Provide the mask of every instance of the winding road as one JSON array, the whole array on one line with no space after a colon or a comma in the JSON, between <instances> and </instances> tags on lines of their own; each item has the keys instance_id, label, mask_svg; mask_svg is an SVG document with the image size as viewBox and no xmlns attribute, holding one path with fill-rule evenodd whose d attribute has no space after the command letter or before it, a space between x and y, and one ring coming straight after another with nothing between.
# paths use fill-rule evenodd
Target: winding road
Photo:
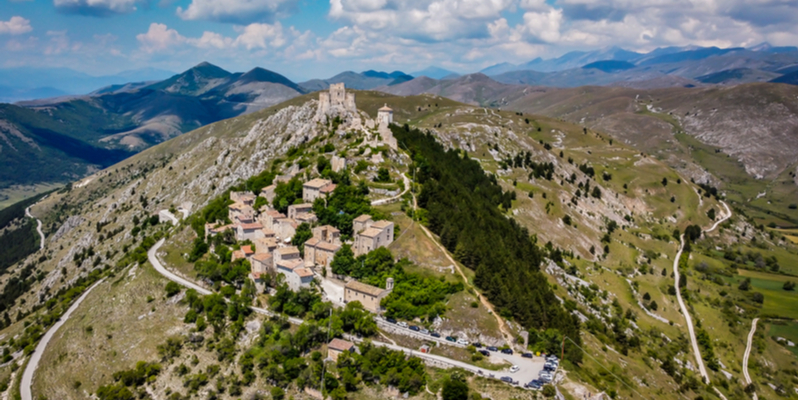
<instances>
[{"instance_id":1,"label":"winding road","mask_svg":"<svg viewBox=\"0 0 800 400\"><path fill-rule=\"evenodd\" d=\"M44 249L45 236L42 231L42 222L31 214L30 211L31 206L30 206L25 209L25 214L29 217L35 219L37 222L37 231L40 236L40 250Z\"/></svg>"},{"instance_id":2,"label":"winding road","mask_svg":"<svg viewBox=\"0 0 800 400\"><path fill-rule=\"evenodd\" d=\"M22 400L33 400L31 389L32 381L35 372L43 354L49 342L57 331L68 319L75 310L93 289L103 282L105 277L97 282L84 292L49 330L42 338L36 348L31 357L22 377L20 391Z\"/></svg>"},{"instance_id":3,"label":"winding road","mask_svg":"<svg viewBox=\"0 0 800 400\"><path fill-rule=\"evenodd\" d=\"M751 350L753 337L757 329L757 323L759 318L753 319L751 329L748 335L747 344L745 352L743 358L742 369L745 380L748 385L752 383L748 368L749 357ZM758 399L757 395L753 392L753 398L756 400Z\"/></svg>"},{"instance_id":4,"label":"winding road","mask_svg":"<svg viewBox=\"0 0 800 400\"><path fill-rule=\"evenodd\" d=\"M674 274L674 285L679 305L686 321L689 332L693 350L699 371L705 383L710 382L699 348L694 331L694 326L692 322L691 316L682 298L679 283L680 279L679 262L684 246L684 234L680 235L680 246L675 258L673 266ZM726 211L724 217L717 221L709 228L702 232L710 232L716 229L721 223L730 218L732 214L726 203L720 200L720 203L725 207Z\"/></svg>"}]
</instances>

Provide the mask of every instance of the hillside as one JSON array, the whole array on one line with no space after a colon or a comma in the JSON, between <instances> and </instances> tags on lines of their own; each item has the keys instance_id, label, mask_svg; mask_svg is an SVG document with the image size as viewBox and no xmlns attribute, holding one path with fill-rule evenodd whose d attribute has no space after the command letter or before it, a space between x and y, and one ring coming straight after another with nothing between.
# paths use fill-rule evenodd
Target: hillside
<instances>
[{"instance_id":1,"label":"hillside","mask_svg":"<svg viewBox=\"0 0 800 400\"><path fill-rule=\"evenodd\" d=\"M365 144L369 134L311 121L316 111L316 94L307 94L256 112L207 125L140 152L38 202L31 212L44 223L45 249L14 265L0 280L9 316L0 335L16 340L2 342L9 355L35 341L77 294L105 276L46 347L33 381L34 397L72 399L99 393L101 387L130 389L143 397L184 396L248 398L267 393L304 398L323 378L330 392L358 398L386 398L406 391L410 398L431 399L442 386L461 379L471 392L494 398L530 397L531 391L473 373L473 368L494 368L498 377L509 372L495 354L485 359L472 349L415 337L382 322L370 330L359 310L337 309L318 300L317 286L299 296L274 287L271 295L258 292L246 277L237 282L238 265L230 261L230 251L245 243L196 238L204 223L226 217L230 189L255 191L292 171L303 181L326 174L345 188L370 188L367 200L382 199L384 190L411 186L396 204L373 206L371 212L398 225L390 251L366 256L361 279L380 281L388 268L402 285L406 278L455 291L442 296L440 314L409 317L432 298L420 295L413 306L394 303L398 318L450 335L512 346L517 361L519 351L558 353L566 334L569 357L560 364L557 389L573 399L605 392L620 398L711 398L717 389L730 399L747 399L740 366L752 318L761 317L750 365L760 398L792 397L793 371L771 367L796 362L796 355L774 337L783 335L796 342L797 289L783 290L784 281L797 281L797 247L789 233L758 226L737 210L729 219L724 202L736 201L693 183L691 175L671 167L668 159L649 153L597 129L545 116L466 105L435 94L401 97L379 92L356 92L356 103L362 119L374 118L380 105L393 107L398 150ZM457 374L363 346L356 361L327 363L329 379L321 374L330 321L338 334L352 332L411 348L433 343L434 353L470 365ZM711 384L702 386L685 321L676 300L678 286L692 314ZM150 248L169 270L199 284L211 294L181 292L164 295L168 280L151 265ZM319 215L336 221L345 211L324 213L317 207L341 207L338 195L363 205L362 195L342 189L328 202L314 204ZM150 218L162 210L187 207L192 217L174 226ZM334 175L328 167L334 155L346 158L350 168ZM115 373L136 367L143 360L141 382ZM674 266L681 278L670 276L683 232L689 244ZM580 333L570 331L570 320L580 321ZM0 379L11 376L11 367L1 366ZM283 312L282 319L268 317L267 312ZM413 261L396 261L399 253Z\"/></svg>"}]
</instances>

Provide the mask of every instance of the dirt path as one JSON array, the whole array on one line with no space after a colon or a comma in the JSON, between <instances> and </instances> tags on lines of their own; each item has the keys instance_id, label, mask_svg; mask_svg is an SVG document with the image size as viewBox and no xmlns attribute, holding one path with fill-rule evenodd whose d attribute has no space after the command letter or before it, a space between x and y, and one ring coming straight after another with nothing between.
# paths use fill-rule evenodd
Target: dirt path
<instances>
[{"instance_id":1,"label":"dirt path","mask_svg":"<svg viewBox=\"0 0 800 400\"><path fill-rule=\"evenodd\" d=\"M402 177L404 181L404 190L400 193L392 197L381 199L375 200L371 202L372 206L380 205L390 203L395 200L399 198L408 192L410 188L410 180L403 173Z\"/></svg>"},{"instance_id":2,"label":"dirt path","mask_svg":"<svg viewBox=\"0 0 800 400\"><path fill-rule=\"evenodd\" d=\"M702 376L704 383L708 383L709 379L697 342L694 330L694 326L691 317L685 304L682 298L679 283L680 278L679 267L679 262L684 246L684 235L681 233L680 240L680 247L675 257L673 266L675 279L674 286L679 305L684 316L688 328L693 351L700 375Z\"/></svg>"},{"instance_id":3,"label":"dirt path","mask_svg":"<svg viewBox=\"0 0 800 400\"><path fill-rule=\"evenodd\" d=\"M81 295L58 321L55 325L48 330L37 346L23 374L20 386L20 392L22 400L33 400L31 389L33 377L46 347L58 329L68 320L70 316L92 290L105 280L104 278L94 284Z\"/></svg>"},{"instance_id":4,"label":"dirt path","mask_svg":"<svg viewBox=\"0 0 800 400\"><path fill-rule=\"evenodd\" d=\"M40 249L41 251L44 247L45 236L42 231L42 222L31 214L30 211L31 206L30 206L25 209L25 214L29 217L35 219L37 223L37 231L40 237Z\"/></svg>"},{"instance_id":5,"label":"dirt path","mask_svg":"<svg viewBox=\"0 0 800 400\"><path fill-rule=\"evenodd\" d=\"M717 221L709 228L703 231L706 232L710 232L714 230L718 227L718 225L730 218L732 216L732 212L731 212L729 207L728 206L724 201L720 200L720 203L725 207L726 211L726 212L723 218Z\"/></svg>"},{"instance_id":6,"label":"dirt path","mask_svg":"<svg viewBox=\"0 0 800 400\"><path fill-rule=\"evenodd\" d=\"M748 335L747 344L745 352L743 358L742 369L745 380L748 385L752 383L751 378L749 374L748 365L752 344L752 340L756 330L757 330L757 323L759 318L753 319L751 329ZM757 395L753 392L753 398L756 400L758 399Z\"/></svg>"}]
</instances>

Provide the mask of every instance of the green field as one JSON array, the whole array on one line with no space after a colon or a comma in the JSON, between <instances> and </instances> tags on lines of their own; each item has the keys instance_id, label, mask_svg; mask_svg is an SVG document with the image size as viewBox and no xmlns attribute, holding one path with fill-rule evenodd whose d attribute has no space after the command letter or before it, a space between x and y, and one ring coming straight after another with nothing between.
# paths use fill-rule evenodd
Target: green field
<instances>
[{"instance_id":1,"label":"green field","mask_svg":"<svg viewBox=\"0 0 800 400\"><path fill-rule=\"evenodd\" d=\"M797 356L798 354L798 349L797 345L798 341L798 325L797 321L792 321L794 322L789 322L783 325L777 323L773 323L770 325L769 334L770 337L781 337L789 340L795 343L796 346L788 347L789 350Z\"/></svg>"},{"instance_id":2,"label":"green field","mask_svg":"<svg viewBox=\"0 0 800 400\"><path fill-rule=\"evenodd\" d=\"M798 293L796 288L792 291L783 290L783 286L786 281L792 281L797 283L797 277L790 277L740 269L737 279L739 282L745 278L750 278L753 288L764 295L764 301L762 309L762 315L775 315L784 318L796 319L798 314Z\"/></svg>"}]
</instances>

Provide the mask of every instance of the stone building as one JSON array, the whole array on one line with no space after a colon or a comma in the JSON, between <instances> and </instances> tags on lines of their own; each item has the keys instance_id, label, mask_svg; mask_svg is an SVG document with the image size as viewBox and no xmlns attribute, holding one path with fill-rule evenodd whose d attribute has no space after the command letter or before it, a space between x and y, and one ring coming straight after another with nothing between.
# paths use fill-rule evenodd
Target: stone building
<instances>
[{"instance_id":1,"label":"stone building","mask_svg":"<svg viewBox=\"0 0 800 400\"><path fill-rule=\"evenodd\" d=\"M338 356L345 351L354 352L355 350L355 345L351 342L338 338L334 338L328 345L328 358L335 362L338 360Z\"/></svg>"},{"instance_id":2,"label":"stone building","mask_svg":"<svg viewBox=\"0 0 800 400\"><path fill-rule=\"evenodd\" d=\"M394 236L394 225L392 222L383 220L379 221L373 221L369 215L363 215L356 218L353 223L354 239L353 251L356 256L367 253L380 247L387 247L393 242Z\"/></svg>"},{"instance_id":3,"label":"stone building","mask_svg":"<svg viewBox=\"0 0 800 400\"><path fill-rule=\"evenodd\" d=\"M330 243L313 237L304 243L304 255L306 260L311 262L315 265L319 265L327 268L330 264L336 252L341 248L341 244Z\"/></svg>"},{"instance_id":4,"label":"stone building","mask_svg":"<svg viewBox=\"0 0 800 400\"><path fill-rule=\"evenodd\" d=\"M313 204L309 203L302 203L304 204L289 205L287 213L289 218L293 219L297 219L298 213L307 213L312 212Z\"/></svg>"},{"instance_id":5,"label":"stone building","mask_svg":"<svg viewBox=\"0 0 800 400\"><path fill-rule=\"evenodd\" d=\"M379 108L377 115L378 126L384 126L388 127L393 121L393 110L385 104L383 107Z\"/></svg>"},{"instance_id":6,"label":"stone building","mask_svg":"<svg viewBox=\"0 0 800 400\"><path fill-rule=\"evenodd\" d=\"M312 237L332 244L341 245L340 232L338 229L330 225L325 225L312 228Z\"/></svg>"},{"instance_id":7,"label":"stone building","mask_svg":"<svg viewBox=\"0 0 800 400\"><path fill-rule=\"evenodd\" d=\"M328 117L333 118L338 115L345 126L360 126L361 122L356 107L355 98L355 94L346 92L344 83L335 83L330 85L328 92L321 91L319 95L318 108L314 120L320 122L326 122Z\"/></svg>"},{"instance_id":8,"label":"stone building","mask_svg":"<svg viewBox=\"0 0 800 400\"><path fill-rule=\"evenodd\" d=\"M244 223L236 225L236 239L240 241L249 240L253 241L260 238L264 237L263 227L260 223L256 222L250 223Z\"/></svg>"},{"instance_id":9,"label":"stone building","mask_svg":"<svg viewBox=\"0 0 800 400\"><path fill-rule=\"evenodd\" d=\"M355 280L347 283L345 286L345 302L359 301L364 308L374 313L378 313L382 310L380 303L382 299L390 294L393 288L393 278L389 277L386 282L386 289L382 289L378 287L372 286Z\"/></svg>"},{"instance_id":10,"label":"stone building","mask_svg":"<svg viewBox=\"0 0 800 400\"><path fill-rule=\"evenodd\" d=\"M269 253L255 253L251 258L251 275L256 279L260 279L261 276L272 272L273 260L273 255Z\"/></svg>"},{"instance_id":11,"label":"stone building","mask_svg":"<svg viewBox=\"0 0 800 400\"><path fill-rule=\"evenodd\" d=\"M261 190L260 195L262 197L263 197L271 204L274 199L275 195L275 191L276 185L274 184L266 187Z\"/></svg>"},{"instance_id":12,"label":"stone building","mask_svg":"<svg viewBox=\"0 0 800 400\"><path fill-rule=\"evenodd\" d=\"M397 150L397 141L394 137L389 127L393 122L393 110L386 105L378 110L377 121L378 119L378 132L382 143L388 145L391 149Z\"/></svg>"},{"instance_id":13,"label":"stone building","mask_svg":"<svg viewBox=\"0 0 800 400\"><path fill-rule=\"evenodd\" d=\"M277 270L279 262L284 261L293 261L291 260L301 261L300 253L298 248L294 246L278 248L273 252L273 260L274 264L273 267Z\"/></svg>"},{"instance_id":14,"label":"stone building","mask_svg":"<svg viewBox=\"0 0 800 400\"><path fill-rule=\"evenodd\" d=\"M321 190L333 183L329 180L318 178L316 178L303 184L303 201L306 203L312 203L318 198L322 195Z\"/></svg>"},{"instance_id":15,"label":"stone building","mask_svg":"<svg viewBox=\"0 0 800 400\"><path fill-rule=\"evenodd\" d=\"M331 167L333 172L339 172L342 170L346 169L347 163L345 158L344 157L340 157L336 155L333 155L331 159Z\"/></svg>"}]
</instances>

